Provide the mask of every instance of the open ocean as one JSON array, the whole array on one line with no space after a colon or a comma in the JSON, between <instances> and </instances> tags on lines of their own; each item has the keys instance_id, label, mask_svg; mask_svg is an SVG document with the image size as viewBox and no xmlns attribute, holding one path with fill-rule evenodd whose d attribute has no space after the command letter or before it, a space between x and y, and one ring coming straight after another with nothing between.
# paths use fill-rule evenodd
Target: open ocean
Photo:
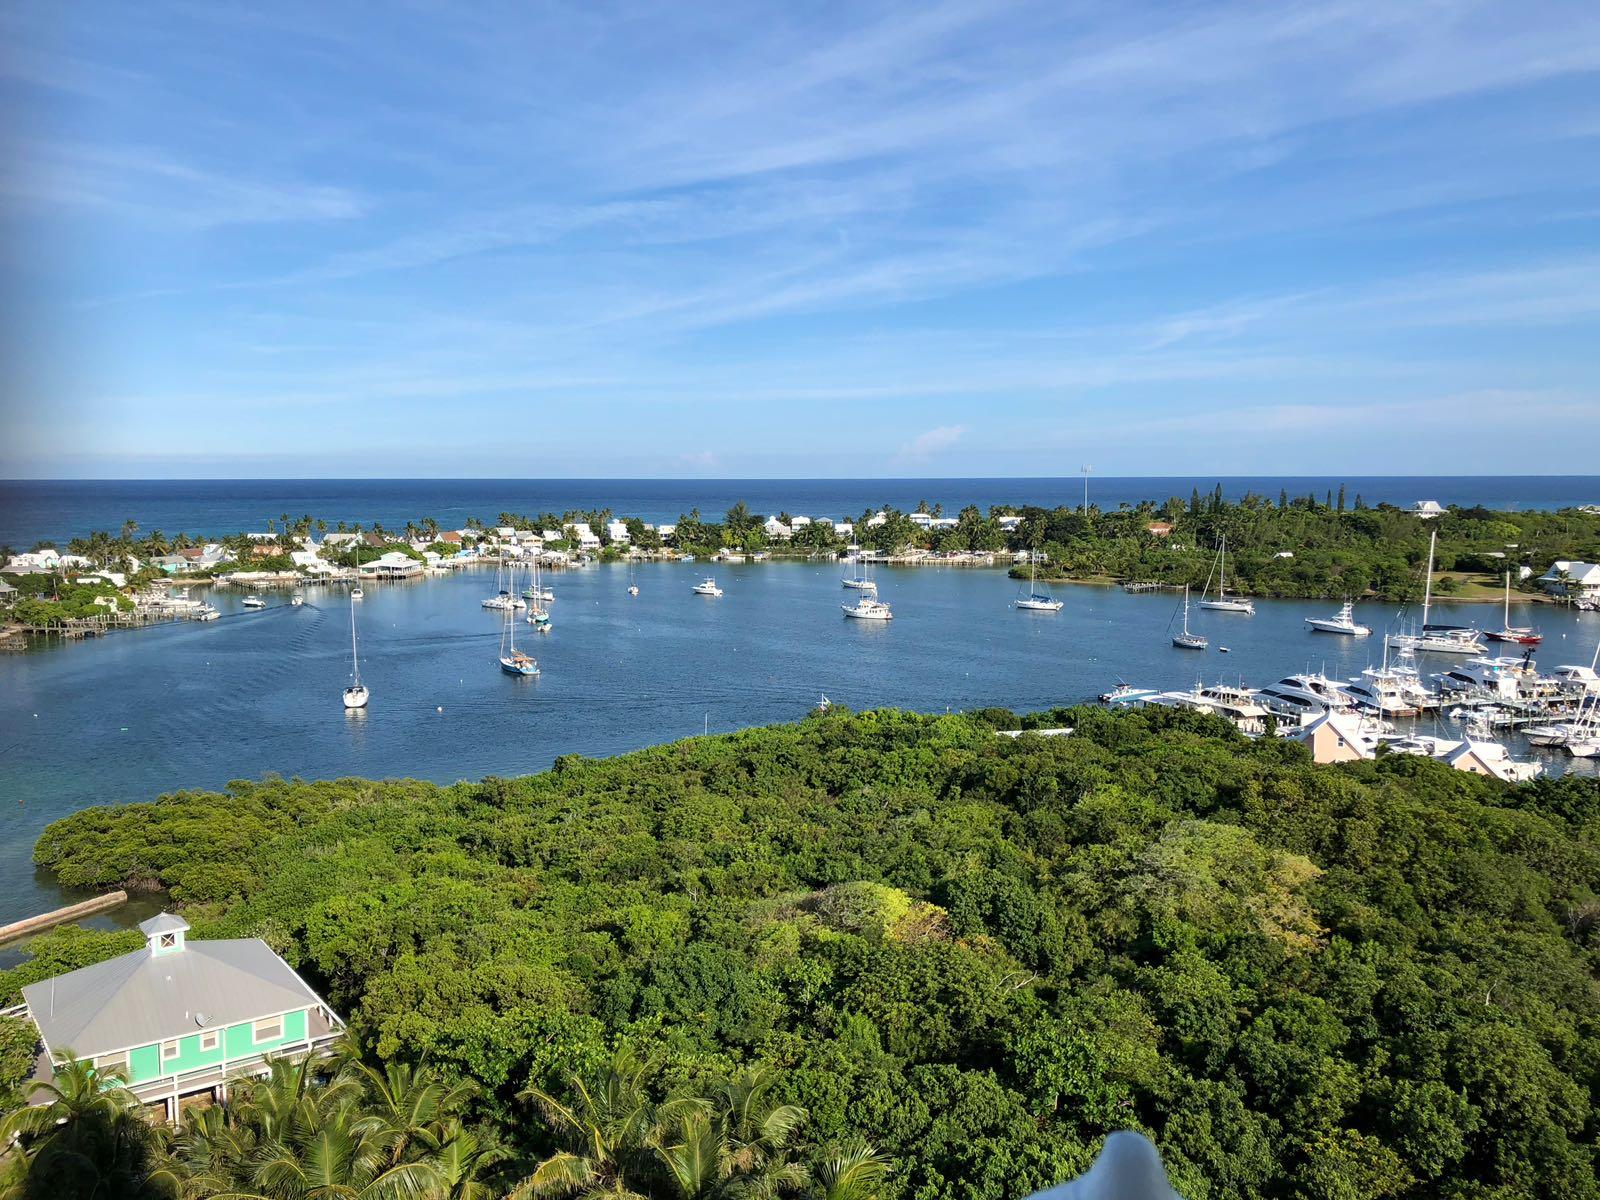
<instances>
[{"instance_id":1,"label":"open ocean","mask_svg":"<svg viewBox=\"0 0 1600 1200\"><path fill-rule=\"evenodd\" d=\"M432 516L448 529L476 516L490 521L502 511L526 514L607 508L651 522L671 521L695 507L712 520L742 499L755 512L847 518L886 504L910 511L923 499L952 513L967 504L1079 505L1083 496L1083 479L1077 475L1059 478L901 478L874 480L774 479L328 480L0 480L0 543L21 551L44 539L61 543L100 528L115 532L130 518L147 531L216 535L263 529L283 514L390 527ZM1252 492L1276 499L1279 493L1324 496L1344 485L1348 499L1408 506L1420 499L1501 509L1552 509L1600 502L1600 476L1256 477L1090 477L1090 501L1102 509L1212 490L1219 482L1230 499Z\"/></svg>"}]
</instances>

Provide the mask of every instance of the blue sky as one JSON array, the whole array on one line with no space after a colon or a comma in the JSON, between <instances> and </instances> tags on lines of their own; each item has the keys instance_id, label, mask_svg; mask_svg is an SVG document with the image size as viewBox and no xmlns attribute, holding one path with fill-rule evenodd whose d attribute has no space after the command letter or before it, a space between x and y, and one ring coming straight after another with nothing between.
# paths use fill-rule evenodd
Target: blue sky
<instances>
[{"instance_id":1,"label":"blue sky","mask_svg":"<svg viewBox=\"0 0 1600 1200\"><path fill-rule=\"evenodd\" d=\"M5 349L0 475L785 476L1073 474L1084 461L1106 474L1600 472L1600 5L1556 2L1077 3L413 4L22 3L0 15L0 73Z\"/></svg>"}]
</instances>

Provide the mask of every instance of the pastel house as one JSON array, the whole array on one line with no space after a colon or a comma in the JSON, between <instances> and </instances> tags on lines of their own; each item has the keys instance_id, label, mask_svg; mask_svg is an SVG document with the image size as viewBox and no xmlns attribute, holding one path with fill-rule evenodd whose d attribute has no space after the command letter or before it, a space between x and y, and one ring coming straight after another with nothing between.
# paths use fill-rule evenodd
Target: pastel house
<instances>
[{"instance_id":1,"label":"pastel house","mask_svg":"<svg viewBox=\"0 0 1600 1200\"><path fill-rule=\"evenodd\" d=\"M162 1105L168 1120L175 1119L185 1098L207 1095L222 1097L229 1079L241 1073L265 1074L268 1057L300 1057L337 1039L344 1023L261 938L187 941L188 922L165 912L140 924L147 945L141 950L23 987L21 1011L38 1029L41 1045L33 1079L48 1082L56 1065L71 1057L93 1061L97 1068L123 1070L131 1090L148 1105Z\"/></svg>"}]
</instances>

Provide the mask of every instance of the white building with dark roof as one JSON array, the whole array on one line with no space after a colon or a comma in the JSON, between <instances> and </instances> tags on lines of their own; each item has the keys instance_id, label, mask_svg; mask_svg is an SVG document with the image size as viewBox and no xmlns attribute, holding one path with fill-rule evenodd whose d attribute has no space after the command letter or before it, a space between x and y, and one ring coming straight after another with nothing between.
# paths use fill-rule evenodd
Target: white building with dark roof
<instances>
[{"instance_id":1,"label":"white building with dark roof","mask_svg":"<svg viewBox=\"0 0 1600 1200\"><path fill-rule=\"evenodd\" d=\"M260 938L188 941L188 922L165 912L140 924L147 941L143 949L23 987L22 1013L36 1026L41 1044L34 1080L49 1081L55 1066L71 1057L92 1061L98 1069L122 1071L130 1090L148 1104L163 1104L169 1120L175 1118L183 1098L202 1094L221 1095L229 1079L242 1072L265 1074L268 1057L302 1056L335 1040L344 1025L336 1013Z\"/></svg>"}]
</instances>

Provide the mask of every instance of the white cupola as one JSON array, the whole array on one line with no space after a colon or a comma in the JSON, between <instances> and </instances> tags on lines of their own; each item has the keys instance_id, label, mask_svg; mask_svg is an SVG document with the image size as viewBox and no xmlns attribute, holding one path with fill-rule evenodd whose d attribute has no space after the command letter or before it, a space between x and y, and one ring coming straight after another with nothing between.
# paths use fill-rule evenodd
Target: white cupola
<instances>
[{"instance_id":1,"label":"white cupola","mask_svg":"<svg viewBox=\"0 0 1600 1200\"><path fill-rule=\"evenodd\" d=\"M145 934L152 957L180 953L184 950L185 934L190 925L180 917L170 913L162 913L139 924L139 929Z\"/></svg>"}]
</instances>

